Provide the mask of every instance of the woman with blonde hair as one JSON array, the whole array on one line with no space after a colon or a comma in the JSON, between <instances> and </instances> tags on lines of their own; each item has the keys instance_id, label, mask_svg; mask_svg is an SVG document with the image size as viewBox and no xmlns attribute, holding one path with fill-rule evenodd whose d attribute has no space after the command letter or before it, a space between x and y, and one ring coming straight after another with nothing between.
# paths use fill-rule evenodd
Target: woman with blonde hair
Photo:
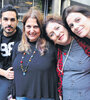
<instances>
[{"instance_id":1,"label":"woman with blonde hair","mask_svg":"<svg viewBox=\"0 0 90 100\"><path fill-rule=\"evenodd\" d=\"M39 9L34 8L30 8L30 10L24 15L23 20L23 30L22 39L15 47L13 51L13 62L12 64L15 76L13 84L14 88L11 90L15 90L12 94L13 98L16 98L16 100L59 100L58 96L57 87L57 82L56 65L56 54L55 49L52 44L51 44L44 39L43 36L42 26L43 16Z\"/></svg>"}]
</instances>

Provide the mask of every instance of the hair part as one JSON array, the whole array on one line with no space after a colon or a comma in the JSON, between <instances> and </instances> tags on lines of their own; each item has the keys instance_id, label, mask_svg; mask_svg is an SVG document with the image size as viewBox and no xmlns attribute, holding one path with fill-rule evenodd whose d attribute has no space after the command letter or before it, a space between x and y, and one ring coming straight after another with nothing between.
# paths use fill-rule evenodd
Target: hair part
<instances>
[{"instance_id":1,"label":"hair part","mask_svg":"<svg viewBox=\"0 0 90 100\"><path fill-rule=\"evenodd\" d=\"M44 22L46 25L50 22L55 22L64 26L64 24L62 20L62 17L58 15L50 14L48 14L45 21Z\"/></svg>"},{"instance_id":2,"label":"hair part","mask_svg":"<svg viewBox=\"0 0 90 100\"><path fill-rule=\"evenodd\" d=\"M65 22L67 17L70 13L74 12L77 12L82 14L86 16L86 17L90 17L90 10L85 7L80 6L76 5L72 5L74 6L69 6L64 9L62 17L62 18Z\"/></svg>"}]
</instances>

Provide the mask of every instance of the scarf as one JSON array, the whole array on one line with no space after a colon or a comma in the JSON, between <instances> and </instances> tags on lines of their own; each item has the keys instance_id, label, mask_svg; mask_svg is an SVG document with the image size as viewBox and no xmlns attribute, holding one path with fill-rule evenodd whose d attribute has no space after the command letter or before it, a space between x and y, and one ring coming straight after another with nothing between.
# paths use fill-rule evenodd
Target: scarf
<instances>
[{"instance_id":1,"label":"scarf","mask_svg":"<svg viewBox=\"0 0 90 100\"><path fill-rule=\"evenodd\" d=\"M57 69L56 70L59 78L58 87L58 91L60 96L62 96L62 82L63 74L61 73L62 72L58 70L58 66L61 71L62 70L63 65L63 61L62 52L60 48L58 48L57 57Z\"/></svg>"},{"instance_id":2,"label":"scarf","mask_svg":"<svg viewBox=\"0 0 90 100\"><path fill-rule=\"evenodd\" d=\"M57 58L57 69L56 70L59 78L58 87L58 91L60 96L62 96L62 85L63 73L62 73L58 70L58 66L61 71L63 67L63 61L62 48L58 47ZM80 38L80 40L78 37L74 37L79 45L82 47L86 54L90 57L90 45L84 41Z\"/></svg>"},{"instance_id":3,"label":"scarf","mask_svg":"<svg viewBox=\"0 0 90 100\"><path fill-rule=\"evenodd\" d=\"M86 54L90 57L90 46L88 42L90 42L90 40L89 38L87 42L86 38L80 38L76 36L73 38L75 38L77 42L83 49Z\"/></svg>"}]
</instances>

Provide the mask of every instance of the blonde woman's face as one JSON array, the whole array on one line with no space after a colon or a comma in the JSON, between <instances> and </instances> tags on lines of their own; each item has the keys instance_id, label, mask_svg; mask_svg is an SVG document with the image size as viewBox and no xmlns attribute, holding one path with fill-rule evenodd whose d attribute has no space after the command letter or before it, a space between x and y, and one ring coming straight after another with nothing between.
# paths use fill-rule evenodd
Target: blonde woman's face
<instances>
[{"instance_id":1,"label":"blonde woman's face","mask_svg":"<svg viewBox=\"0 0 90 100\"><path fill-rule=\"evenodd\" d=\"M40 36L40 29L35 18L28 18L27 22L26 20L25 29L25 33L27 37L30 41L30 42L34 42L37 41L37 40Z\"/></svg>"},{"instance_id":2,"label":"blonde woman's face","mask_svg":"<svg viewBox=\"0 0 90 100\"><path fill-rule=\"evenodd\" d=\"M84 37L88 37L88 36L90 33L90 18L87 17L80 13L74 12L70 13L67 17L66 20L73 33L74 33L78 36L82 38Z\"/></svg>"}]
</instances>

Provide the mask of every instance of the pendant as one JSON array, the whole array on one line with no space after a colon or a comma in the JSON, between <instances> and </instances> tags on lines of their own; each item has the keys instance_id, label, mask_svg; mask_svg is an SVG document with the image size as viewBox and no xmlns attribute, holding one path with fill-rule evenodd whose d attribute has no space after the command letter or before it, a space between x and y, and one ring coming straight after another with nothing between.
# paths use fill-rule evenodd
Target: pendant
<instances>
[{"instance_id":1,"label":"pendant","mask_svg":"<svg viewBox=\"0 0 90 100\"><path fill-rule=\"evenodd\" d=\"M25 74L27 73L23 72L23 76L27 75Z\"/></svg>"}]
</instances>

